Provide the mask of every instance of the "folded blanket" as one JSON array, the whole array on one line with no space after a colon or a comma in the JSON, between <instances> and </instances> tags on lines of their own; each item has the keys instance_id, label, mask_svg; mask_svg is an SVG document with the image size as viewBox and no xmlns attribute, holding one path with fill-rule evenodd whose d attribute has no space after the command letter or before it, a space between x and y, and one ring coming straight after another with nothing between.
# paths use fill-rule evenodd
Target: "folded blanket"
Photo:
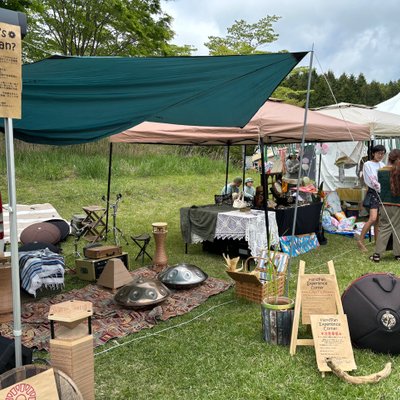
<instances>
[{"instance_id":1,"label":"folded blanket","mask_svg":"<svg viewBox=\"0 0 400 400\"><path fill-rule=\"evenodd\" d=\"M19 261L21 284L22 288L32 295L36 296L36 291L41 288L44 287L55 290L64 287L64 271L65 265L64 258L58 254L51 252L48 248L44 249L19 253Z\"/></svg>"}]
</instances>

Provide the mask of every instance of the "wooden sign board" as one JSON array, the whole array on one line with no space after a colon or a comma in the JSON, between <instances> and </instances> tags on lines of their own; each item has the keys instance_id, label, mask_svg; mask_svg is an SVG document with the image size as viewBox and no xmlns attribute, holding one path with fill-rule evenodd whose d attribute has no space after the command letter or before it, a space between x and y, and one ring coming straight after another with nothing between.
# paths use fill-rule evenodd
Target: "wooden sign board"
<instances>
[{"instance_id":1,"label":"wooden sign board","mask_svg":"<svg viewBox=\"0 0 400 400\"><path fill-rule=\"evenodd\" d=\"M355 363L346 314L333 314L331 315L311 315L311 325L314 342L316 357L318 368L321 372L326 372L331 371L325 360L330 359L343 371L350 371L357 368Z\"/></svg>"},{"instance_id":2,"label":"wooden sign board","mask_svg":"<svg viewBox=\"0 0 400 400\"><path fill-rule=\"evenodd\" d=\"M43 372L32 377L12 385L4 389L0 390L0 400L19 399L46 399L59 400L57 388L53 368Z\"/></svg>"},{"instance_id":3,"label":"wooden sign board","mask_svg":"<svg viewBox=\"0 0 400 400\"><path fill-rule=\"evenodd\" d=\"M0 104L0 117L5 118L10 118L21 119L21 104L22 82L21 40L20 27L4 23L0 23Z\"/></svg>"},{"instance_id":4,"label":"wooden sign board","mask_svg":"<svg viewBox=\"0 0 400 400\"><path fill-rule=\"evenodd\" d=\"M302 339L298 338L298 332L300 320L300 314L302 314L302 324L311 324L310 315L317 314L344 314L339 289L337 283L333 261L328 261L328 266L329 274L305 274L305 261L300 261L298 278L296 295L296 299L293 322L290 347L290 354L294 356L298 345L303 345L314 346L314 339Z\"/></svg>"},{"instance_id":5,"label":"wooden sign board","mask_svg":"<svg viewBox=\"0 0 400 400\"><path fill-rule=\"evenodd\" d=\"M324 274L306 274L299 277L300 281L301 299L301 308L302 324L311 324L310 315L317 314L337 314L336 298L335 295L337 287L336 281L334 275Z\"/></svg>"}]
</instances>

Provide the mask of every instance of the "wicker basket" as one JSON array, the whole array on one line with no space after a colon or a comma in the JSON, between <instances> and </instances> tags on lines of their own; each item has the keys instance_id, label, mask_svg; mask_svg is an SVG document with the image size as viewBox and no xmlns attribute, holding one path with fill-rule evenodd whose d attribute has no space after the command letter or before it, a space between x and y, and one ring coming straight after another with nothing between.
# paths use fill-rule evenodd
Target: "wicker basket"
<instances>
[{"instance_id":1,"label":"wicker basket","mask_svg":"<svg viewBox=\"0 0 400 400\"><path fill-rule=\"evenodd\" d=\"M287 261L286 261L282 272L279 273L275 271L271 278L273 279L262 282L256 274L252 274L248 272L240 272L226 271L231 278L235 281L235 291L237 296L244 298L256 303L261 304L265 298L272 296L279 296L283 295L285 289L286 275ZM251 260L257 261L259 266L261 259L268 262L272 261L262 257L249 257L246 261L244 267L244 271L249 271L248 265ZM255 271L257 272L261 272L264 270L256 266Z\"/></svg>"},{"instance_id":2,"label":"wicker basket","mask_svg":"<svg viewBox=\"0 0 400 400\"><path fill-rule=\"evenodd\" d=\"M21 367L12 369L0 375L0 389L4 389L19 382L37 375L51 368L50 366L34 364L30 364ZM84 400L81 393L71 378L60 370L53 368L58 394L60 400Z\"/></svg>"}]
</instances>

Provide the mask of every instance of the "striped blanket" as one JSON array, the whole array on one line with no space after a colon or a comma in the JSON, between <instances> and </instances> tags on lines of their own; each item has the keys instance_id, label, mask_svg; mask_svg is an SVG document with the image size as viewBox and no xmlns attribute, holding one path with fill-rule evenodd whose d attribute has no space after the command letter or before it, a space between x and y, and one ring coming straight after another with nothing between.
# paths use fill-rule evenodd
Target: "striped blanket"
<instances>
[{"instance_id":1,"label":"striped blanket","mask_svg":"<svg viewBox=\"0 0 400 400\"><path fill-rule=\"evenodd\" d=\"M62 288L64 285L64 266L65 268L64 258L58 254L51 252L48 248L39 250L26 252L19 252L19 263L20 269L21 287L29 293L35 296L37 290L43 287L54 290Z\"/></svg>"},{"instance_id":2,"label":"striped blanket","mask_svg":"<svg viewBox=\"0 0 400 400\"><path fill-rule=\"evenodd\" d=\"M23 205L17 204L17 220L18 240L21 233L26 227L35 223L42 222L52 219L62 219L55 208L49 203L42 203L44 204ZM4 204L3 207L4 231L4 242L9 244L10 240L9 213L8 208L8 204Z\"/></svg>"}]
</instances>

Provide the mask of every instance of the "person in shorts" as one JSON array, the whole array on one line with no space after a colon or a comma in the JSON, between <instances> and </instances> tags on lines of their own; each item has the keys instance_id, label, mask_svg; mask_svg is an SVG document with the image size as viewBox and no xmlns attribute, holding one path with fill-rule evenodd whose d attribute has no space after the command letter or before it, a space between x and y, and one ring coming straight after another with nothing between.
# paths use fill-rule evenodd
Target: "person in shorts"
<instances>
[{"instance_id":1,"label":"person in shorts","mask_svg":"<svg viewBox=\"0 0 400 400\"><path fill-rule=\"evenodd\" d=\"M374 226L374 238L376 243L379 231L379 215L380 199L379 201L380 184L378 180L378 170L385 166L384 162L382 161L386 153L386 148L382 145L375 145L371 151L371 160L366 162L363 167L363 179L368 188L363 204L364 208L368 209L369 215L369 219L365 223L363 227L357 243L360 250L366 253L367 249L364 242L366 233L370 230L371 226Z\"/></svg>"}]
</instances>

